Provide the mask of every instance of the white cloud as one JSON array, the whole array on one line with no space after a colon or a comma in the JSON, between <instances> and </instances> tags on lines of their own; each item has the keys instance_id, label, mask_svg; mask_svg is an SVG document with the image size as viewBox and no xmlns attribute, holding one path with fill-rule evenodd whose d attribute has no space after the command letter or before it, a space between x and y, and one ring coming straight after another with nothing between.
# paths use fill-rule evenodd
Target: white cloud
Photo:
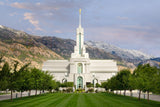
<instances>
[{"instance_id":1,"label":"white cloud","mask_svg":"<svg viewBox=\"0 0 160 107\"><path fill-rule=\"evenodd\" d=\"M25 2L23 3L15 2L11 4L11 7L14 7L20 9L24 9L34 11L48 10L58 10L59 8L59 6L52 4L53 5L49 4L43 4L39 2L35 3L31 3Z\"/></svg>"},{"instance_id":2,"label":"white cloud","mask_svg":"<svg viewBox=\"0 0 160 107\"><path fill-rule=\"evenodd\" d=\"M128 17L124 17L118 16L117 18L121 20L128 20L129 18Z\"/></svg>"},{"instance_id":3,"label":"white cloud","mask_svg":"<svg viewBox=\"0 0 160 107\"><path fill-rule=\"evenodd\" d=\"M10 16L14 16L18 14L15 12L9 14Z\"/></svg>"},{"instance_id":4,"label":"white cloud","mask_svg":"<svg viewBox=\"0 0 160 107\"><path fill-rule=\"evenodd\" d=\"M62 33L62 31L58 30L53 31L57 33Z\"/></svg>"},{"instance_id":5,"label":"white cloud","mask_svg":"<svg viewBox=\"0 0 160 107\"><path fill-rule=\"evenodd\" d=\"M150 30L152 28L150 26L146 26L136 25L122 25L119 27L125 28L129 28L133 30L136 29L146 30Z\"/></svg>"},{"instance_id":6,"label":"white cloud","mask_svg":"<svg viewBox=\"0 0 160 107\"><path fill-rule=\"evenodd\" d=\"M3 4L5 3L0 1L0 5L5 5Z\"/></svg>"},{"instance_id":7,"label":"white cloud","mask_svg":"<svg viewBox=\"0 0 160 107\"><path fill-rule=\"evenodd\" d=\"M21 8L22 9L26 8L26 4L25 3L21 3L15 2L11 4L12 7Z\"/></svg>"},{"instance_id":8,"label":"white cloud","mask_svg":"<svg viewBox=\"0 0 160 107\"><path fill-rule=\"evenodd\" d=\"M39 26L39 21L35 19L33 14L31 13L24 13L24 19L29 21L35 28L35 30L37 30L42 31L42 30Z\"/></svg>"},{"instance_id":9,"label":"white cloud","mask_svg":"<svg viewBox=\"0 0 160 107\"><path fill-rule=\"evenodd\" d=\"M42 4L39 2L37 2L36 5L39 6Z\"/></svg>"}]
</instances>

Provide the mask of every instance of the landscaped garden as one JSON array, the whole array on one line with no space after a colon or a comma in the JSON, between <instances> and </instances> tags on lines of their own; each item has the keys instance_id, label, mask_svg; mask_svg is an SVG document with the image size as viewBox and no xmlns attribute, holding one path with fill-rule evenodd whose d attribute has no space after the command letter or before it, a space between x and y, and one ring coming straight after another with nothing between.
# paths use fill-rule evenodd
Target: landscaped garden
<instances>
[{"instance_id":1,"label":"landscaped garden","mask_svg":"<svg viewBox=\"0 0 160 107\"><path fill-rule=\"evenodd\" d=\"M14 99L12 103L10 100L8 100L0 101L0 107L56 107L54 106L59 107L160 107L160 102L151 101L143 100L143 99L139 101L137 98L130 97L118 95L107 93L53 93L49 94L46 94L22 98Z\"/></svg>"}]
</instances>

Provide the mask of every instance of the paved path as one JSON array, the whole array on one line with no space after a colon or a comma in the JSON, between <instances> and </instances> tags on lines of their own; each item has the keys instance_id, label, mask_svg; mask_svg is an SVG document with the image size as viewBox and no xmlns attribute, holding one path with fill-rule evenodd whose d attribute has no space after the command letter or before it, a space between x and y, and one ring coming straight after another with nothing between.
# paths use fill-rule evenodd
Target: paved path
<instances>
[{"instance_id":1,"label":"paved path","mask_svg":"<svg viewBox=\"0 0 160 107\"><path fill-rule=\"evenodd\" d=\"M158 95L150 94L149 97L150 100L159 101L160 103L160 95ZM141 98L143 99L147 99L147 94L141 93ZM138 92L133 92L132 96L133 94L133 97L137 97L138 99L139 95ZM126 92L126 95L129 96L130 96L130 92ZM120 93L123 95L123 92ZM120 94L119 92L118 94ZM116 93L116 92L115 91L115 93Z\"/></svg>"},{"instance_id":2,"label":"paved path","mask_svg":"<svg viewBox=\"0 0 160 107\"><path fill-rule=\"evenodd\" d=\"M156 95L150 94L150 100L159 101L160 101L160 95ZM6 95L0 95L0 100L3 100L10 99L11 95L10 97L10 94ZM143 94L142 92L141 97L141 98L146 99L147 99L147 94ZM133 97L137 97L138 99L138 92L133 92ZM24 96L22 97L28 96L28 92L23 92L22 96ZM35 95L35 91L33 91L35 90L31 91L31 95ZM16 98L16 93L14 93L13 96L13 98ZM128 92L125 94L128 96L130 96L130 93ZM17 97L19 98L21 94L22 93L18 93L18 96ZM38 94L40 94L39 90L37 93ZM123 92L120 93L123 94ZM119 93L118 92L118 94L119 94Z\"/></svg>"},{"instance_id":3,"label":"paved path","mask_svg":"<svg viewBox=\"0 0 160 107\"><path fill-rule=\"evenodd\" d=\"M9 94L5 94L7 95L0 95L0 101L3 100L10 99L11 97L11 95ZM13 99L16 98L16 94L17 94L18 99L20 96L21 98L21 93L17 93L13 93ZM29 95L28 92L23 92L22 95L22 97L28 96ZM31 95L35 95L35 91L33 91L35 90L31 91ZM40 91L37 91L37 95L40 94Z\"/></svg>"},{"instance_id":4,"label":"paved path","mask_svg":"<svg viewBox=\"0 0 160 107\"><path fill-rule=\"evenodd\" d=\"M159 101L160 101L160 95L158 95L150 94L149 97L150 100ZM146 99L147 99L147 94L141 94L141 98ZM134 93L133 96L138 98L139 97L138 93ZM127 93L128 96L131 96L129 95L131 94Z\"/></svg>"}]
</instances>

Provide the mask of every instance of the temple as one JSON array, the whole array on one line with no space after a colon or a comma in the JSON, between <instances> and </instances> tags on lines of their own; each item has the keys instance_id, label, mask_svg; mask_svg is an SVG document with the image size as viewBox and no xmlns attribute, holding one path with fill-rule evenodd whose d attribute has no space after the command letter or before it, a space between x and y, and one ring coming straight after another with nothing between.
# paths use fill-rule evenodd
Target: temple
<instances>
[{"instance_id":1,"label":"temple","mask_svg":"<svg viewBox=\"0 0 160 107\"><path fill-rule=\"evenodd\" d=\"M81 8L79 11L79 27L77 28L76 39L76 46L74 47L74 51L71 55L71 56L70 60L48 60L45 62L44 63L42 69L44 71L48 71L53 75L55 80L62 82L60 83L67 82L73 82L76 89L80 88L84 88L88 86L87 85L92 83L93 84L99 83L100 84L110 78L118 72L117 64L116 61L112 60L91 60L88 53L86 53L86 49L84 43L84 30L81 25Z\"/></svg>"}]
</instances>

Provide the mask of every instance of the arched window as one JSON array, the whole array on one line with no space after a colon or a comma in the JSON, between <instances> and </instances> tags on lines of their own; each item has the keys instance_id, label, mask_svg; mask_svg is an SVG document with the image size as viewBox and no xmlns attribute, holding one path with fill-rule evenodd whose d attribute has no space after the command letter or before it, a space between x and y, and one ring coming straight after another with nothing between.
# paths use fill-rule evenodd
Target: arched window
<instances>
[{"instance_id":1,"label":"arched window","mask_svg":"<svg viewBox=\"0 0 160 107\"><path fill-rule=\"evenodd\" d=\"M83 88L83 79L80 75L77 79L77 88Z\"/></svg>"},{"instance_id":2,"label":"arched window","mask_svg":"<svg viewBox=\"0 0 160 107\"><path fill-rule=\"evenodd\" d=\"M79 63L77 67L77 72L79 73L83 73L83 67L81 63Z\"/></svg>"}]
</instances>

